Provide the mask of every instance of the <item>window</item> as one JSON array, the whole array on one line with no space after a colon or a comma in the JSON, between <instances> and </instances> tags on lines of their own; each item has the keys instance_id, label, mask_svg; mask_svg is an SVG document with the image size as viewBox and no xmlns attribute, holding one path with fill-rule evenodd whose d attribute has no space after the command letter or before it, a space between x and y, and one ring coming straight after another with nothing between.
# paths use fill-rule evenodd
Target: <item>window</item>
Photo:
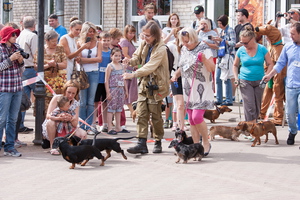
<instances>
[{"instance_id":1,"label":"window","mask_svg":"<svg viewBox=\"0 0 300 200\"><path fill-rule=\"evenodd\" d=\"M102 16L103 10L103 4L102 0L86 0L86 18L85 16L86 21L89 21L96 25L100 25L102 28L103 22L103 14Z\"/></svg>"},{"instance_id":2,"label":"window","mask_svg":"<svg viewBox=\"0 0 300 200\"><path fill-rule=\"evenodd\" d=\"M44 18L44 24L47 25L48 25L48 17L49 15L54 13L54 0L45 0L45 4L44 7L45 5Z\"/></svg>"},{"instance_id":3,"label":"window","mask_svg":"<svg viewBox=\"0 0 300 200\"><path fill-rule=\"evenodd\" d=\"M169 15L170 13L171 4L171 0L133 0L132 3L133 3L132 8L132 15L135 15L142 16L144 13L143 9L145 5L149 4L151 3L155 5L157 9L157 15Z\"/></svg>"}]
</instances>

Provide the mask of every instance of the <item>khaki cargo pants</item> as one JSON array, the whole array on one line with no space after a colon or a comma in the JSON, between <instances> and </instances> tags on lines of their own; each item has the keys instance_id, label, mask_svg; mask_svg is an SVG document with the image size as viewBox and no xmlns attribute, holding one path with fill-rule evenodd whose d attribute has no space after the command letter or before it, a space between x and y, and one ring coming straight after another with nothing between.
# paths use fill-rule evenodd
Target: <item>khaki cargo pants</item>
<instances>
[{"instance_id":1,"label":"khaki cargo pants","mask_svg":"<svg viewBox=\"0 0 300 200\"><path fill-rule=\"evenodd\" d=\"M148 134L148 128L149 126L148 123L151 115L151 118L153 126L153 135L155 139L155 140L159 140L163 139L164 134L163 123L161 105L162 105L162 101L160 101L156 102L155 100L151 99L147 99L144 101L139 101L137 104L137 113L138 117L137 124L137 133L138 133L137 137L140 138L147 138Z\"/></svg>"}]
</instances>

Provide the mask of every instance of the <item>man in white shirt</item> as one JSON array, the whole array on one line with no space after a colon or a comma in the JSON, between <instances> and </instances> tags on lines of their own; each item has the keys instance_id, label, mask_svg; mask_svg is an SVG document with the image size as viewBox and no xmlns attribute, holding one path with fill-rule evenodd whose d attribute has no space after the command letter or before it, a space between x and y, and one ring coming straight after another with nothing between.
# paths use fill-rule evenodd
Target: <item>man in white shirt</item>
<instances>
[{"instance_id":1,"label":"man in white shirt","mask_svg":"<svg viewBox=\"0 0 300 200\"><path fill-rule=\"evenodd\" d=\"M35 53L36 53L38 45L38 36L32 31L35 31L36 21L34 17L30 16L27 16L23 18L23 23L24 29L25 30L21 31L20 35L17 39L17 43L18 43L25 53L29 54L29 57L26 59L24 59L24 71L22 75L22 80L26 80L31 78L36 77L36 72L34 68L34 64L33 59ZM22 120L18 132L29 132L34 130L32 129L24 126L24 122L25 112L22 112ZM28 97L29 99L31 96L31 91L33 91L35 87L35 84L31 84L24 87L24 91Z\"/></svg>"}]
</instances>

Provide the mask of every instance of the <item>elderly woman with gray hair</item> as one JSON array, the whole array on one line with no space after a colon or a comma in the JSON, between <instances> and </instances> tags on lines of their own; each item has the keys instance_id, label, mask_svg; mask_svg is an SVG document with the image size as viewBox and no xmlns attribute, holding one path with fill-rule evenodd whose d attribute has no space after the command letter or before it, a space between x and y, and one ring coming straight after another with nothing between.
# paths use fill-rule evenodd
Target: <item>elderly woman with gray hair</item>
<instances>
[{"instance_id":1,"label":"elderly woman with gray hair","mask_svg":"<svg viewBox=\"0 0 300 200\"><path fill-rule=\"evenodd\" d=\"M58 40L58 35L54 30L50 30L45 34L44 57L44 79L55 92L57 94L61 94L62 92L63 85L65 84L66 80L66 69L67 65L66 54L65 54L63 46L57 44ZM45 107L45 111L47 111L48 105L53 96L53 94L47 89L46 88ZM35 68L37 68L37 57L38 53L36 53L34 57L34 60Z\"/></svg>"}]
</instances>

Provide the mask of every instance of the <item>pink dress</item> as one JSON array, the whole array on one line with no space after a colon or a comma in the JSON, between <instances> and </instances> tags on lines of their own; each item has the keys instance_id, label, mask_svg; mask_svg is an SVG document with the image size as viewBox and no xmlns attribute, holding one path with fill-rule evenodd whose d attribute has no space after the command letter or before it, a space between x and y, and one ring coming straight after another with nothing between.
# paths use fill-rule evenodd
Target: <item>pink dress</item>
<instances>
[{"instance_id":1,"label":"pink dress","mask_svg":"<svg viewBox=\"0 0 300 200\"><path fill-rule=\"evenodd\" d=\"M137 78L131 78L133 79L129 79L125 80L127 85L128 91L128 97L129 98L125 99L125 105L130 104L133 102L137 101L138 95L138 89L137 82ZM119 44L122 48L124 47L128 47L128 54L131 58L132 56L136 49L134 45L129 41L125 38L122 38ZM134 68L128 66L126 69L126 73L132 73L134 70Z\"/></svg>"}]
</instances>

